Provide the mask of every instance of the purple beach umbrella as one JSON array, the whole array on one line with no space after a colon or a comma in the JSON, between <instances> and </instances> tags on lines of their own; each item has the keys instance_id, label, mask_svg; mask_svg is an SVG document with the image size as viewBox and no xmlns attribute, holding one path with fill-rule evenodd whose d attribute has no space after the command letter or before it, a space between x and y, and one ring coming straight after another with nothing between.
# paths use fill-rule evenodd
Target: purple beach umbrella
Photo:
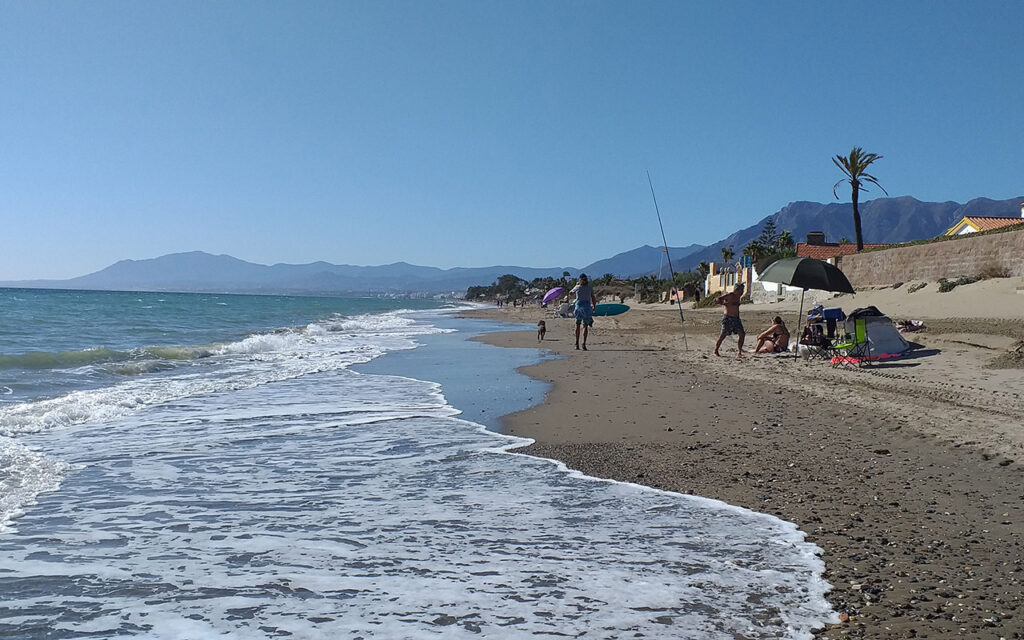
<instances>
[{"instance_id":1,"label":"purple beach umbrella","mask_svg":"<svg viewBox=\"0 0 1024 640\"><path fill-rule=\"evenodd\" d=\"M542 300L543 304L546 304L560 297L564 292L564 287L556 287L547 291Z\"/></svg>"}]
</instances>

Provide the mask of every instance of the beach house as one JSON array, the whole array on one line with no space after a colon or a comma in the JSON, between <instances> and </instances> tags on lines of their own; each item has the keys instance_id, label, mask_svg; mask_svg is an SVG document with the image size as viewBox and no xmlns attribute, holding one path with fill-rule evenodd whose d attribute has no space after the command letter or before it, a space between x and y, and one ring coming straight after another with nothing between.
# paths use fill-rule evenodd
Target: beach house
<instances>
[{"instance_id":1,"label":"beach house","mask_svg":"<svg viewBox=\"0 0 1024 640\"><path fill-rule=\"evenodd\" d=\"M751 285L757 278L749 256L742 256L736 263L729 264L710 262L708 274L705 279L704 295L710 295L714 293L730 291L738 283L744 284L746 291L751 293Z\"/></svg>"},{"instance_id":2,"label":"beach house","mask_svg":"<svg viewBox=\"0 0 1024 640\"><path fill-rule=\"evenodd\" d=\"M796 257L807 257L825 261L836 264L842 256L857 253L857 243L843 242L828 243L823 232L809 232L806 238L806 242L796 243ZM890 245L877 243L864 243L864 249L885 247Z\"/></svg>"},{"instance_id":3,"label":"beach house","mask_svg":"<svg viewBox=\"0 0 1024 640\"><path fill-rule=\"evenodd\" d=\"M1024 224L1024 202L1021 205L1021 215L1017 217L993 216L965 216L949 228L944 234L946 236L955 236L992 230L1015 225Z\"/></svg>"},{"instance_id":4,"label":"beach house","mask_svg":"<svg viewBox=\"0 0 1024 640\"><path fill-rule=\"evenodd\" d=\"M807 257L825 261L840 267L843 256L857 253L857 244L848 242L827 242L824 232L809 232L805 242L796 243L796 257ZM760 303L799 299L803 294L803 289L778 283L761 282L756 269L751 268L747 289L753 303ZM808 290L806 300L812 303L820 302L832 296L830 292ZM891 245L878 243L870 244L865 243L864 249L887 247Z\"/></svg>"}]
</instances>

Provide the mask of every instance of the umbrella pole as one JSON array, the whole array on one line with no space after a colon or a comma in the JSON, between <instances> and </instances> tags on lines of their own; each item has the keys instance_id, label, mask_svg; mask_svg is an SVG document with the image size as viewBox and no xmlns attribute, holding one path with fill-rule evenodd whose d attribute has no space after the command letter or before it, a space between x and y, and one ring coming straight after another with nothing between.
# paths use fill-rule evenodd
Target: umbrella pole
<instances>
[{"instance_id":1,"label":"umbrella pole","mask_svg":"<svg viewBox=\"0 0 1024 640\"><path fill-rule=\"evenodd\" d=\"M806 289L802 289L801 298L800 309L798 317L798 322L796 359L798 360L800 355L799 349L800 343L801 330L802 320L802 313L804 301L804 296L806 292Z\"/></svg>"}]
</instances>

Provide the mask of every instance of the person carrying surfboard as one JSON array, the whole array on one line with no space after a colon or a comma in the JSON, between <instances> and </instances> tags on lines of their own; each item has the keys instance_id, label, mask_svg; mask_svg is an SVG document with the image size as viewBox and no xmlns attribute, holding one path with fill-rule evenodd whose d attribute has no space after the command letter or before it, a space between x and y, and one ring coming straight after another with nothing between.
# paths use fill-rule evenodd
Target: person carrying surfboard
<instances>
[{"instance_id":1,"label":"person carrying surfboard","mask_svg":"<svg viewBox=\"0 0 1024 640\"><path fill-rule=\"evenodd\" d=\"M576 349L580 349L581 324L582 326L582 349L587 350L586 343L588 335L588 330L593 324L593 311L597 303L593 288L590 284L586 274L580 274L577 285L569 292L576 295L574 307Z\"/></svg>"}]
</instances>

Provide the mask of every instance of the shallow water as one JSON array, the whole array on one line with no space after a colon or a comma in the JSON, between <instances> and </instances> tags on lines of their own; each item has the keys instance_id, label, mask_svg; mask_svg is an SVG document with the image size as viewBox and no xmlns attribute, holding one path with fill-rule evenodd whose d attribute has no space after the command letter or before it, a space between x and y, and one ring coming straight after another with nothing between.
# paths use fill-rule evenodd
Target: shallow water
<instances>
[{"instance_id":1,"label":"shallow water","mask_svg":"<svg viewBox=\"0 0 1024 640\"><path fill-rule=\"evenodd\" d=\"M388 356L355 372L351 365L426 342L419 352L430 364L390 355L393 370L439 370L464 361L455 338L438 332L472 325L426 313L388 312L321 321L296 330L244 337L210 366L149 375L107 388L86 390L88 411L51 421L39 407L6 406L7 449L38 471L39 490L17 504L0 539L0 635L23 638L126 637L180 638L231 637L371 638L572 636L579 637L802 638L830 615L815 548L789 523L717 502L583 477L554 463L506 452L520 442L461 418L437 383L368 370L388 366ZM468 399L503 389L503 402L517 404L542 391L514 372L493 347L473 346L473 365L483 371L505 370L480 387L466 370L448 375L448 386ZM18 485L8 466L4 486ZM71 401L58 395L46 400L64 406Z\"/></svg>"}]
</instances>

